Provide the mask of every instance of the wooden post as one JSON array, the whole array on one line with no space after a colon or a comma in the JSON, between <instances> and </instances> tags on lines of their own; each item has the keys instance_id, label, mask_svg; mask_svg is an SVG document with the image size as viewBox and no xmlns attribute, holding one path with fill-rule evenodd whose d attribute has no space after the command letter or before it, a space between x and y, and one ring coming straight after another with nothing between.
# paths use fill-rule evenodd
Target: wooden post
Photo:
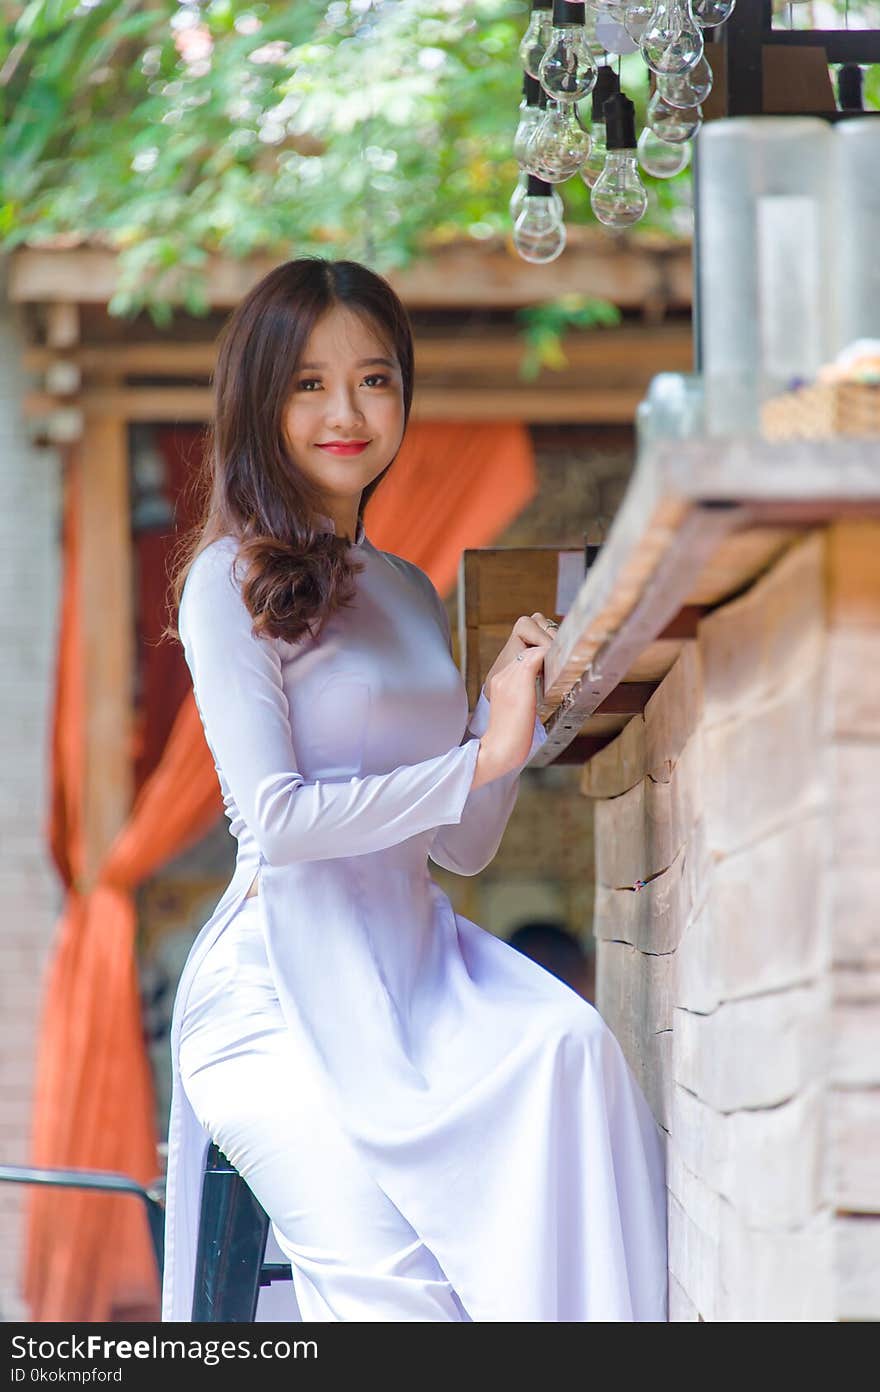
<instances>
[{"instance_id":1,"label":"wooden post","mask_svg":"<svg viewBox=\"0 0 880 1392\"><path fill-rule=\"evenodd\" d=\"M80 446L83 464L80 476L80 600L82 620L85 708L84 876L90 884L112 841L129 816L133 793L131 743L133 697L133 601L132 556L129 498L127 430L124 421L87 418Z\"/></svg>"}]
</instances>

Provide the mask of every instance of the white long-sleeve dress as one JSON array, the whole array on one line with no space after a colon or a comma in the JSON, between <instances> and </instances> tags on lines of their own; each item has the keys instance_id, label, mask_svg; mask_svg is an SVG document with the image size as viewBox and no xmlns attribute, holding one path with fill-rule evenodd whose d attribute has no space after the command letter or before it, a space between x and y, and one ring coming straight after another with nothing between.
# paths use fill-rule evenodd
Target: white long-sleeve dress
<instances>
[{"instance_id":1,"label":"white long-sleeve dress","mask_svg":"<svg viewBox=\"0 0 880 1392\"><path fill-rule=\"evenodd\" d=\"M210 1137L197 1120L179 1080L179 1035L188 988L201 962L239 910L257 871L262 929L278 998L297 1047L369 1172L435 1255L472 1321L659 1321L667 1319L665 1145L660 1129L615 1037L594 1006L511 946L458 914L429 872L428 862L471 876L492 862L516 800L520 769L470 791L489 708L484 692L469 723L465 686L452 657L446 610L428 576L412 563L374 547L359 523L352 554L363 566L352 605L336 611L318 641L256 638L232 568L237 543L224 537L200 554L186 577L178 624L238 852L233 878L191 949L178 986L171 1028L172 1084L166 1188L166 1240L162 1319L191 1320L202 1170ZM547 737L538 719L529 756ZM275 1286L273 1311L287 1297Z\"/></svg>"}]
</instances>

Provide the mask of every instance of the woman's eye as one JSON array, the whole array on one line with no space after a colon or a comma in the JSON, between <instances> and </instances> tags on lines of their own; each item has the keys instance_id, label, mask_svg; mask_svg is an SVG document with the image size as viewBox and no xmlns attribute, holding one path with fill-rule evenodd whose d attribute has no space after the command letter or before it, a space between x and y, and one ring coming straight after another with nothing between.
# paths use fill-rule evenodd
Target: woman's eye
<instances>
[{"instance_id":1,"label":"woman's eye","mask_svg":"<svg viewBox=\"0 0 880 1392\"><path fill-rule=\"evenodd\" d=\"M387 385L390 380L389 375L379 373L377 374L370 374L362 380L366 382L372 382L381 385ZM321 379L301 379L298 384L298 389L303 390L309 390L313 387L317 387L321 386Z\"/></svg>"}]
</instances>

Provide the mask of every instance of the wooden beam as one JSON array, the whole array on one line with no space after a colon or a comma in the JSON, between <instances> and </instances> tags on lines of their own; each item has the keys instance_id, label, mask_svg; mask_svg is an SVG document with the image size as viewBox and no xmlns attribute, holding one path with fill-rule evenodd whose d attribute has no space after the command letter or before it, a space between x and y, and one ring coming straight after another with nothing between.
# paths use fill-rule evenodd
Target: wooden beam
<instances>
[{"instance_id":1,"label":"wooden beam","mask_svg":"<svg viewBox=\"0 0 880 1392\"><path fill-rule=\"evenodd\" d=\"M541 714L547 719L548 739L532 761L535 767L550 763L579 735L585 721L627 676L631 681L640 658L661 638L685 606L708 602L718 604L753 581L803 529L843 517L880 517L880 455L873 440L838 440L834 446L797 441L785 445L757 440L700 438L665 442L642 454L613 526L545 658Z\"/></svg>"},{"instance_id":2,"label":"wooden beam","mask_svg":"<svg viewBox=\"0 0 880 1392\"><path fill-rule=\"evenodd\" d=\"M598 228L570 226L566 251L557 261L541 266L523 263L509 240L499 237L479 242L465 238L441 247L404 270L389 271L386 277L410 309L443 307L516 308L574 292L610 300L623 308L641 309L646 302L684 309L691 303L691 251L689 241L635 233L610 237ZM107 305L118 285L118 255L112 250L85 244L74 248L18 247L9 256L8 294L12 301L36 303L62 301ZM240 260L211 255L204 266L207 303L215 308L232 308L266 274L282 262L283 258L256 257ZM174 303L183 304L180 276L169 272L167 296Z\"/></svg>"},{"instance_id":3,"label":"wooden beam","mask_svg":"<svg viewBox=\"0 0 880 1392\"><path fill-rule=\"evenodd\" d=\"M655 641L678 639L684 640L696 638L699 622L708 610L705 606L686 604L680 608L676 614L665 626Z\"/></svg>"},{"instance_id":4,"label":"wooden beam","mask_svg":"<svg viewBox=\"0 0 880 1392\"><path fill-rule=\"evenodd\" d=\"M640 559L647 562L635 596L625 587L620 595L612 594L594 615L586 601L587 582L560 630L556 641L546 657L543 706L552 705L553 713L547 724L548 738L533 760L535 767L552 762L559 747L564 747L628 673L639 654L669 624L722 539L748 521L747 509L735 505L725 510L706 510L694 505L677 519L674 543L656 555L657 537L646 537ZM626 617L616 618L616 604L627 607ZM579 675L572 675L577 652L577 664L585 663Z\"/></svg>"},{"instance_id":5,"label":"wooden beam","mask_svg":"<svg viewBox=\"0 0 880 1392\"><path fill-rule=\"evenodd\" d=\"M595 709L594 715L613 714L624 714L629 715L641 713L658 686L658 682L629 682L623 681L612 690L609 694Z\"/></svg>"},{"instance_id":6,"label":"wooden beam","mask_svg":"<svg viewBox=\"0 0 880 1392\"><path fill-rule=\"evenodd\" d=\"M92 881L112 841L129 816L133 794L132 735L134 642L131 530L129 504L127 432L121 422L89 420L82 441L72 447L81 452L79 513L80 531L80 602L84 688L85 749L84 761L84 872L87 884Z\"/></svg>"},{"instance_id":7,"label":"wooden beam","mask_svg":"<svg viewBox=\"0 0 880 1392\"><path fill-rule=\"evenodd\" d=\"M416 340L417 384L413 406L414 419L516 420L540 424L630 424L652 377L659 371L689 371L693 361L689 324L656 329L626 327L567 335L562 344L569 361L565 369L543 370L533 382L526 382L518 375L525 345L508 330L481 332L470 338L459 334ZM137 344L109 343L84 345L60 352L46 346L32 346L24 351L25 369L44 376L44 390L29 393L22 404L25 416L58 419L60 411L76 410L97 418L142 422L164 420L202 423L211 419L214 395L208 381L216 363L213 343L173 343L161 340ZM177 385L174 377L205 377L205 384ZM153 379L148 386L122 380L141 374ZM157 378L172 378L165 386Z\"/></svg>"},{"instance_id":8,"label":"wooden beam","mask_svg":"<svg viewBox=\"0 0 880 1392\"><path fill-rule=\"evenodd\" d=\"M662 371L689 371L692 364L692 335L689 321L653 326L626 325L565 334L560 345L568 361L568 369L543 369L538 380L550 385L565 380L570 372L602 373L603 379L622 372L628 380ZM155 377L209 376L216 365L216 348L212 342L179 343L160 337L153 341L137 343L93 343L65 349L60 353L50 346L28 346L21 357L26 371L41 375L60 359L74 363L85 376L96 371L109 372L118 379L139 374ZM523 339L515 332L494 327L475 330L458 327L451 333L415 336L416 374L435 373L472 376L476 371L482 379L517 373L526 351Z\"/></svg>"},{"instance_id":9,"label":"wooden beam","mask_svg":"<svg viewBox=\"0 0 880 1392\"><path fill-rule=\"evenodd\" d=\"M485 675L509 635L510 628L520 614L539 610L549 617L564 618L556 609L558 570L562 556L584 557L582 549L543 546L466 549L461 556L458 580L458 653L464 655L462 667L470 704L475 703ZM643 679L635 666L627 681L596 707L596 713L639 713L679 652L682 640L695 638L700 619L709 611L706 605L683 605L640 655L638 661L648 668Z\"/></svg>"},{"instance_id":10,"label":"wooden beam","mask_svg":"<svg viewBox=\"0 0 880 1392\"><path fill-rule=\"evenodd\" d=\"M589 388L582 387L559 389L545 383L537 386L513 385L506 388L489 389L480 386L470 390L456 386L449 389L428 386L416 387L413 403L413 418L418 419L448 419L473 420L502 419L538 424L631 424L644 394L644 386Z\"/></svg>"},{"instance_id":11,"label":"wooden beam","mask_svg":"<svg viewBox=\"0 0 880 1392\"><path fill-rule=\"evenodd\" d=\"M576 736L559 754L554 760L554 764L569 765L583 765L608 745L617 737L617 733L601 736Z\"/></svg>"},{"instance_id":12,"label":"wooden beam","mask_svg":"<svg viewBox=\"0 0 880 1392\"><path fill-rule=\"evenodd\" d=\"M747 501L761 508L762 521L772 519L776 508L791 504L795 509L816 503L827 519L836 515L841 501L852 500L869 509L880 497L880 441L873 438L838 438L834 442L797 440L773 442L754 436L733 436L719 439L697 438L658 442L651 452L651 469L663 490L717 506L731 500Z\"/></svg>"},{"instance_id":13,"label":"wooden beam","mask_svg":"<svg viewBox=\"0 0 880 1392\"><path fill-rule=\"evenodd\" d=\"M528 423L631 424L644 393L644 386L554 389L550 384L531 386L513 385L509 387L416 387L412 411L413 419L438 420L514 420ZM21 406L25 417L42 418L74 403L89 419L122 422L144 422L165 421L200 423L211 419L214 398L209 387L150 387L138 388L91 388L78 393L74 399L43 392L27 393Z\"/></svg>"}]
</instances>

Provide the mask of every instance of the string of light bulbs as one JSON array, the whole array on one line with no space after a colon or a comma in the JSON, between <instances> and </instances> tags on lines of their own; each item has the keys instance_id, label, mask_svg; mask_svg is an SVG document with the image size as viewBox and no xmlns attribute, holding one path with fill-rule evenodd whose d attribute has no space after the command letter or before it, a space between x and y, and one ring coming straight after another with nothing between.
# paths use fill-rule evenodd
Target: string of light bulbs
<instances>
[{"instance_id":1,"label":"string of light bulbs","mask_svg":"<svg viewBox=\"0 0 880 1392\"><path fill-rule=\"evenodd\" d=\"M554 186L579 176L590 189L591 208L598 221L610 229L629 228L645 214L648 196L639 170L663 179L683 171L691 157L691 143L702 122L701 104L712 90L712 70L704 55L703 30L723 24L732 14L737 0L532 0L531 15L518 52L523 70L523 88L513 146L521 174L510 201L514 246L523 259L536 263L550 262L560 255L566 243L563 202ZM620 58L638 51L654 78L644 129L636 136L635 107L620 85ZM591 121L585 126L577 105L591 96Z\"/></svg>"}]
</instances>

